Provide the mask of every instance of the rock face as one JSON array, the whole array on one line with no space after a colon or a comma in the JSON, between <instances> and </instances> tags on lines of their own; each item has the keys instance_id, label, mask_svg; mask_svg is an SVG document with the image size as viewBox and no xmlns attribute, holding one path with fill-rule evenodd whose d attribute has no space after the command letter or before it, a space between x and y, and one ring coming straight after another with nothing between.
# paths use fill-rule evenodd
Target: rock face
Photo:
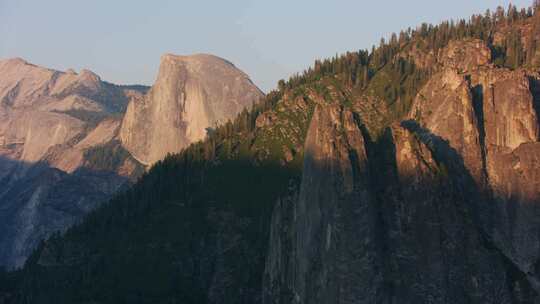
<instances>
[{"instance_id":1,"label":"rock face","mask_svg":"<svg viewBox=\"0 0 540 304\"><path fill-rule=\"evenodd\" d=\"M215 56L202 54L190 56L179 56L167 54L162 56L158 76L154 85L143 98L134 99L129 105L123 120L120 135L122 143L136 159L145 164L152 164L161 159L168 153L178 152L193 142L201 140L206 136L206 130L233 118L241 111L262 97L262 93L250 80L245 74L228 62Z\"/></svg>"},{"instance_id":2,"label":"rock face","mask_svg":"<svg viewBox=\"0 0 540 304\"><path fill-rule=\"evenodd\" d=\"M438 53L441 66L419 92L406 119L389 127L380 138L371 139L362 124L365 105L352 105L356 112L333 105L319 106L313 115L306 139L303 176L299 191L278 201L274 209L263 289L263 303L534 303L540 293L538 264L540 260L540 187L540 159L537 77L521 70L513 71L492 66L489 49L478 40L454 41Z\"/></svg>"},{"instance_id":3,"label":"rock face","mask_svg":"<svg viewBox=\"0 0 540 304\"><path fill-rule=\"evenodd\" d=\"M460 303L468 299L479 303L510 302L514 292L507 289L507 280L515 280L509 277L504 256L491 248L473 222L470 206L477 194L466 186L473 182L472 177L458 172L464 167L454 157L456 152L444 140L420 127L415 123L391 127L382 143L375 144L365 140L350 111L330 107L316 110L306 140L306 156L300 194L279 201L274 212L263 289L263 303L375 303L379 302L420 303L431 301L435 303ZM385 165L386 171L376 171Z\"/></svg>"},{"instance_id":4,"label":"rock face","mask_svg":"<svg viewBox=\"0 0 540 304\"><path fill-rule=\"evenodd\" d=\"M451 67L458 70L460 72L471 72L479 67L488 65L491 61L491 51L487 45L483 41L476 39L468 39L464 40L460 40L450 41L447 47L442 49L438 57L438 61L442 66Z\"/></svg>"},{"instance_id":5,"label":"rock face","mask_svg":"<svg viewBox=\"0 0 540 304\"><path fill-rule=\"evenodd\" d=\"M510 71L499 69L492 69L472 78L476 89L480 92L479 105L483 118L483 122L480 127L485 136L484 143L487 180L494 198L492 214L485 215L484 225L497 244L522 272L529 274L535 273L535 268L540 257L540 236L537 221L540 212L537 204L540 199L540 190L537 186L540 171L538 156L540 152L539 133L539 121L534 106L535 102L529 78L524 71ZM528 277L538 290L538 277Z\"/></svg>"},{"instance_id":6,"label":"rock face","mask_svg":"<svg viewBox=\"0 0 540 304\"><path fill-rule=\"evenodd\" d=\"M324 303L341 302L362 296L367 302L374 302L376 284L369 284L369 281L375 282L380 279L377 269L377 258L373 236L376 224L375 219L374 198L368 190L369 171L367 167L367 156L362 135L352 113L335 106L316 109L306 138L304 172L295 214L302 215L296 219L295 249L296 261L293 284L295 291L294 297L302 303ZM352 243L345 241L360 235L366 236L360 241Z\"/></svg>"},{"instance_id":7,"label":"rock face","mask_svg":"<svg viewBox=\"0 0 540 304\"><path fill-rule=\"evenodd\" d=\"M33 163L44 159L49 149L57 146L70 145L72 141L79 141L100 121L107 117L111 117L124 111L130 94L140 95L138 91L112 85L101 81L98 76L87 70L83 70L79 75L72 71L66 72L60 72L36 66L19 59L0 60L0 69L2 77L0 79L0 136L0 155L23 162ZM59 165L63 167L76 168L80 166L82 157L74 159L75 163ZM92 144L91 139L85 139L88 147L104 141L100 139Z\"/></svg>"},{"instance_id":8,"label":"rock face","mask_svg":"<svg viewBox=\"0 0 540 304\"><path fill-rule=\"evenodd\" d=\"M464 76L458 74L456 69L448 68L433 76L420 92L417 97L413 105L409 118L417 120L421 127L428 129L435 135L449 140L451 147L457 151L462 156L464 161L477 181L482 178L482 158L478 125L475 114L473 100L473 96L469 88L469 85Z\"/></svg>"},{"instance_id":9,"label":"rock face","mask_svg":"<svg viewBox=\"0 0 540 304\"><path fill-rule=\"evenodd\" d=\"M136 165L130 170L116 173L114 168L98 172L85 167L87 152L106 143L117 137L120 121L114 117L124 112L130 95L142 95L139 91L102 82L98 76L86 69L77 74L73 71L61 72L36 66L18 58L0 61L0 190L0 265L9 268L22 266L26 258L40 241L54 231L63 231L119 189L135 171L137 164L128 158L123 161Z\"/></svg>"}]
</instances>

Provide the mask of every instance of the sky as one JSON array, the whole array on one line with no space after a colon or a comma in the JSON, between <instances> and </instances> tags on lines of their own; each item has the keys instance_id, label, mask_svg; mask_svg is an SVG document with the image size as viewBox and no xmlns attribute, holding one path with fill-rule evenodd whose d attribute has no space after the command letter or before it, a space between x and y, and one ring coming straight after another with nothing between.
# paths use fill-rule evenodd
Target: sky
<instances>
[{"instance_id":1,"label":"sky","mask_svg":"<svg viewBox=\"0 0 540 304\"><path fill-rule=\"evenodd\" d=\"M226 1L192 0L156 0L152 1L126 0L0 0L0 59L20 57L32 63L59 70L87 68L95 72L104 80L119 84L152 84L157 74L160 56L165 53L184 55L196 53L209 53L225 58L247 73L262 90L266 92L276 87L277 81L310 67L315 59L327 58L343 52L369 48L392 33L427 22L436 24L444 20L466 18L473 14L484 13L487 8L494 10L499 5L506 8L511 1L495 0L392 0L270 0L232 0ZM528 7L533 0L516 0L511 2L519 7Z\"/></svg>"}]
</instances>

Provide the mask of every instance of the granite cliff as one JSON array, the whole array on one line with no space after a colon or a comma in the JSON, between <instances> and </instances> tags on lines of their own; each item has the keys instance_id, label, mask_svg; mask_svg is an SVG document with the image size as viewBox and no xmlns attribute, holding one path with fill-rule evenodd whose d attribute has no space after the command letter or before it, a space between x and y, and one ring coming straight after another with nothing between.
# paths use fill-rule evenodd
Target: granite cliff
<instances>
[{"instance_id":1,"label":"granite cliff","mask_svg":"<svg viewBox=\"0 0 540 304\"><path fill-rule=\"evenodd\" d=\"M317 106L306 137L303 176L298 193L280 200L274 209L263 289L263 303L465 303L534 303L540 291L538 265L540 259L538 218L540 163L539 121L537 115L536 74L523 70L512 71L492 66L489 48L480 40L452 41L437 61L441 64L418 93L407 116L401 121L388 126L381 136L372 139L365 123L369 114L361 109L355 113L337 104Z\"/></svg>"},{"instance_id":2,"label":"granite cliff","mask_svg":"<svg viewBox=\"0 0 540 304\"><path fill-rule=\"evenodd\" d=\"M256 87L246 75L229 62L215 56L203 54L188 56L179 56L168 54L161 56L160 69L155 83L148 93L144 97L135 99L129 104L121 126L120 135L121 142L135 158L145 165L150 165L163 158L169 153L178 152L192 143L204 139L208 128L213 128L233 118L244 109L249 107L263 96L261 91Z\"/></svg>"}]
</instances>

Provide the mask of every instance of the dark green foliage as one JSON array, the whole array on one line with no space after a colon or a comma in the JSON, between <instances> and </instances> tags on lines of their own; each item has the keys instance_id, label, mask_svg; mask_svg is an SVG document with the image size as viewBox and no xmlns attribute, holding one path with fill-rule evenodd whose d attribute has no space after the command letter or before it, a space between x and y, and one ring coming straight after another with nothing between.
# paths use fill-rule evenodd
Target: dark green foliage
<instances>
[{"instance_id":1,"label":"dark green foliage","mask_svg":"<svg viewBox=\"0 0 540 304\"><path fill-rule=\"evenodd\" d=\"M17 272L13 272L9 273L5 271L6 270L0 267L0 303L4 303L3 301L9 302L14 296L13 292L16 288L17 279L19 275Z\"/></svg>"},{"instance_id":2,"label":"dark green foliage","mask_svg":"<svg viewBox=\"0 0 540 304\"><path fill-rule=\"evenodd\" d=\"M84 152L84 158L86 162L85 164L88 168L99 171L104 170L115 170L121 166L126 159L130 156L129 152L124 149L119 141L114 140L102 145L96 146L89 149Z\"/></svg>"},{"instance_id":3,"label":"dark green foliage","mask_svg":"<svg viewBox=\"0 0 540 304\"><path fill-rule=\"evenodd\" d=\"M525 55L523 46L521 40L521 36L519 32L513 29L506 37L505 41L502 47L505 51L504 66L509 68L514 69L518 68L522 66L525 60Z\"/></svg>"},{"instance_id":4,"label":"dark green foliage","mask_svg":"<svg viewBox=\"0 0 540 304\"><path fill-rule=\"evenodd\" d=\"M397 34L392 34L388 42L382 38L379 47L373 47L371 51L363 50L356 52L350 52L328 59L315 61L314 67L310 68L303 73L292 76L288 81L281 80L278 85L279 92L290 89L328 77L336 77L351 86L362 88L366 87L375 74L390 63L395 64L396 56L400 53L414 45L424 52L434 51L436 55L438 50L444 47L452 40L475 38L485 41L494 51L494 59L503 58L503 65L512 68L522 67L526 62L532 62L538 41L536 37L540 34L540 16L535 9L517 11L515 6L511 5L506 13L500 6L493 14L489 10L483 15L474 15L467 21L463 19L456 22L452 21L445 21L438 25L424 24L414 30L410 28ZM496 31L529 19L533 20L533 39L531 45L523 46L520 40L520 33L514 32L507 36L507 41L502 45L493 45L493 37Z\"/></svg>"},{"instance_id":5,"label":"dark green foliage","mask_svg":"<svg viewBox=\"0 0 540 304\"><path fill-rule=\"evenodd\" d=\"M20 299L32 303L77 303L91 301L102 303L205 303L215 265L219 258L227 259L232 273L231 296L239 297L238 289L256 293L260 282L267 242L263 236L266 232L273 202L286 188L294 173L285 168L271 164L256 166L245 160L229 160L217 165L192 160L188 153L172 156L155 166L133 189L111 201L108 205L91 214L83 224L69 231L61 240L54 238L46 243L65 260L75 260L74 265L61 265L45 268L36 263L37 256L31 258L29 267L25 268L24 293ZM218 257L220 239L229 229L232 236L239 235L238 247L229 248L230 252ZM82 244L83 249L73 249ZM249 300L249 295L245 294L245 299Z\"/></svg>"},{"instance_id":6,"label":"dark green foliage","mask_svg":"<svg viewBox=\"0 0 540 304\"><path fill-rule=\"evenodd\" d=\"M394 118L397 119L407 113L417 92L427 79L428 73L418 68L411 62L401 58L398 59L388 64L376 74L369 84L367 93L382 99L393 108Z\"/></svg>"}]
</instances>

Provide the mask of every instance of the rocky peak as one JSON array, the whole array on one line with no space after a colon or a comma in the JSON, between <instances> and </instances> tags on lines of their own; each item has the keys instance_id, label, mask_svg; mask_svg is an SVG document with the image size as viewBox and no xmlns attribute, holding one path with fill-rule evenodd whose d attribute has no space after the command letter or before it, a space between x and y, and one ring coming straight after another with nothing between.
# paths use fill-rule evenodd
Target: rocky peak
<instances>
[{"instance_id":1,"label":"rocky peak","mask_svg":"<svg viewBox=\"0 0 540 304\"><path fill-rule=\"evenodd\" d=\"M90 70L84 69L80 72L78 79L79 82L87 87L92 88L96 90L98 89L101 83L101 80L99 76Z\"/></svg>"},{"instance_id":2,"label":"rocky peak","mask_svg":"<svg viewBox=\"0 0 540 304\"><path fill-rule=\"evenodd\" d=\"M368 160L364 138L352 111L337 105L317 105L306 136L303 176L297 202L294 206L294 220L291 231L293 235L293 248L290 252L296 254L291 268L294 273L285 287L292 288L295 299L294 303L323 303L346 302L347 298L362 297L368 302L374 300L376 287L379 280L376 258L370 254L376 245L370 235L375 232L374 211L374 201L368 185L369 177ZM278 298L280 294L287 294L285 289L272 289L264 291L267 298ZM269 268L267 282L272 286L279 286L274 280L279 280ZM277 256L269 256L269 265L281 263L272 260ZM346 242L360 235L361 240L357 242ZM371 285L364 280L370 277ZM280 248L288 248L286 244ZM273 247L280 244L270 244ZM288 252L281 252L286 256ZM357 288L361 285L366 288Z\"/></svg>"},{"instance_id":3,"label":"rocky peak","mask_svg":"<svg viewBox=\"0 0 540 304\"><path fill-rule=\"evenodd\" d=\"M120 135L122 142L133 155L143 163L151 164L162 158L168 153L178 152L191 143L203 139L206 135L206 128L213 127L228 120L260 98L262 94L246 75L227 61L215 56L203 54L188 56L181 56L166 54L161 57L160 67L155 84L144 98L136 99L130 103L123 121Z\"/></svg>"},{"instance_id":4,"label":"rocky peak","mask_svg":"<svg viewBox=\"0 0 540 304\"><path fill-rule=\"evenodd\" d=\"M6 106L14 107L30 105L46 96L52 80L56 74L55 71L33 65L20 58L14 58L0 61L0 72L2 76L0 80L0 103Z\"/></svg>"}]
</instances>

